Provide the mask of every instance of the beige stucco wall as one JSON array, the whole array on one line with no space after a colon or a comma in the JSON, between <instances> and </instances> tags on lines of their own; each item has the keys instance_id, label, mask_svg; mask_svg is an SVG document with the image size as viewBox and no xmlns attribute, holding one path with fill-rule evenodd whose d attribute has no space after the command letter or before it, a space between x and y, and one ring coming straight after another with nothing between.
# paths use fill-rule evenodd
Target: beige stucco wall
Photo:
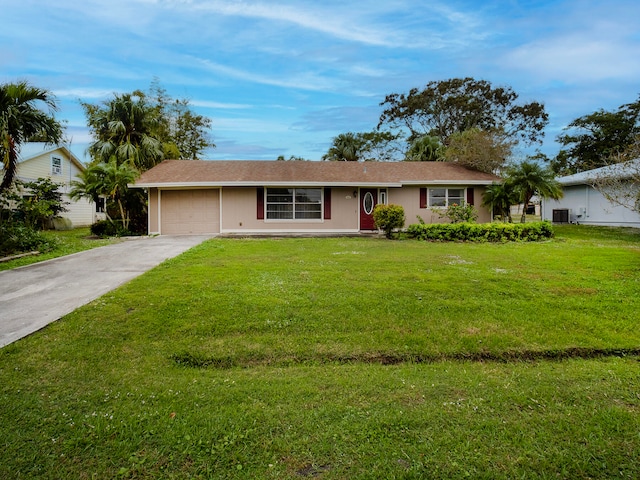
<instances>
[{"instance_id":1,"label":"beige stucco wall","mask_svg":"<svg viewBox=\"0 0 640 480\"><path fill-rule=\"evenodd\" d=\"M331 219L308 221L281 221L257 219L257 199L256 187L223 187L221 191L220 221L222 233L256 233L261 232L274 233L283 232L357 232L359 228L359 204L358 195L354 196L355 187L335 187L331 189ZM420 186L399 188L388 188L388 203L402 205L405 210L406 226L418 222L417 215L428 223L440 223L448 221L427 208L420 208ZM149 188L149 233L160 233L160 224L159 219L162 213L157 188ZM474 187L475 206L479 214L478 222L491 222L490 212L480 205L484 187Z\"/></svg>"},{"instance_id":2,"label":"beige stucco wall","mask_svg":"<svg viewBox=\"0 0 640 480\"><path fill-rule=\"evenodd\" d=\"M149 189L148 194L148 224L149 234L157 234L160 232L159 227L158 189L154 187Z\"/></svg>"},{"instance_id":3,"label":"beige stucco wall","mask_svg":"<svg viewBox=\"0 0 640 480\"><path fill-rule=\"evenodd\" d=\"M332 188L331 199L331 219L307 221L291 221L257 220L257 195L255 187L241 187L235 188L227 187L222 189L222 233L235 233L263 231L282 232L326 231L343 232L358 230L358 200L353 196L354 188Z\"/></svg>"},{"instance_id":4,"label":"beige stucco wall","mask_svg":"<svg viewBox=\"0 0 640 480\"><path fill-rule=\"evenodd\" d=\"M388 189L388 203L393 204L402 205L405 211L405 226L419 222L417 216L419 216L427 223L444 223L449 221L445 218L443 218L428 208L420 208L420 186L406 186L402 188L392 188ZM482 198L484 191L484 187L475 186L470 188L474 188L474 206L478 213L477 223L485 223L491 221L491 212L486 208L481 206ZM447 188L445 184L437 188ZM451 186L448 188L461 188L456 186Z\"/></svg>"}]
</instances>

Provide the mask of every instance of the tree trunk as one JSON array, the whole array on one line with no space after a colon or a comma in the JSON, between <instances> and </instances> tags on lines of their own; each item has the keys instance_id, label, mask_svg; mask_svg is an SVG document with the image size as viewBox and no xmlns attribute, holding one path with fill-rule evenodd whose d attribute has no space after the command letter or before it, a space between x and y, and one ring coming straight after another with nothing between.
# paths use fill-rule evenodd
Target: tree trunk
<instances>
[{"instance_id":1,"label":"tree trunk","mask_svg":"<svg viewBox=\"0 0 640 480\"><path fill-rule=\"evenodd\" d=\"M6 160L4 167L4 176L0 185L0 193L9 189L13 182L17 168L18 159L14 140L11 136L7 134L3 142L6 149L6 155L4 160Z\"/></svg>"}]
</instances>

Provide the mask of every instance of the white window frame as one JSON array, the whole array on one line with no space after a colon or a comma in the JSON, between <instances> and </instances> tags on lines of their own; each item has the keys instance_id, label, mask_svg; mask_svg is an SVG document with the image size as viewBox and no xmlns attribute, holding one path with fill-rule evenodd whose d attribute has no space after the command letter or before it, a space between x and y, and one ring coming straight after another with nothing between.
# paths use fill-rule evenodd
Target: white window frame
<instances>
[{"instance_id":1,"label":"white window frame","mask_svg":"<svg viewBox=\"0 0 640 480\"><path fill-rule=\"evenodd\" d=\"M63 161L62 157L52 155L51 158L51 174L54 175L62 175L63 173ZM56 161L58 161L60 165L56 165Z\"/></svg>"},{"instance_id":2,"label":"white window frame","mask_svg":"<svg viewBox=\"0 0 640 480\"><path fill-rule=\"evenodd\" d=\"M427 197L427 204L428 208L434 207L435 208L446 208L454 204L462 206L466 204L466 188L462 187L432 187L428 188ZM436 190L444 190L444 195L445 205L433 205L432 201L433 199L432 192ZM462 191L461 196L452 196L451 198L456 200L454 201L450 201L450 197L449 190L457 190Z\"/></svg>"},{"instance_id":3,"label":"white window frame","mask_svg":"<svg viewBox=\"0 0 640 480\"><path fill-rule=\"evenodd\" d=\"M306 223L323 222L324 216L324 189L319 187L265 187L264 218L265 222L291 222ZM276 213L275 211L269 212L269 205L291 205L291 218L269 218L270 213ZM320 197L318 202L297 202L297 191L302 190L314 190L320 192ZM319 205L318 218L295 218L298 213L302 214L305 211L296 209L296 205ZM274 190L289 190L292 199L291 202L277 202L269 201L270 193L275 196Z\"/></svg>"},{"instance_id":4,"label":"white window frame","mask_svg":"<svg viewBox=\"0 0 640 480\"><path fill-rule=\"evenodd\" d=\"M385 189L379 189L378 202L380 204L387 205L388 203L388 195L386 187Z\"/></svg>"}]
</instances>

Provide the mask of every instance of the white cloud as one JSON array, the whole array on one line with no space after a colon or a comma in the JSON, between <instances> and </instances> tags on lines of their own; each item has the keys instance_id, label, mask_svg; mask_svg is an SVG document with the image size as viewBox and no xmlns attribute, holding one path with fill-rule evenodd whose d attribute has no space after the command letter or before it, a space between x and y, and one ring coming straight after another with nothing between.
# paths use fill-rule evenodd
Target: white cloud
<instances>
[{"instance_id":1,"label":"white cloud","mask_svg":"<svg viewBox=\"0 0 640 480\"><path fill-rule=\"evenodd\" d=\"M61 98L82 99L84 100L89 99L105 99L111 96L115 93L124 93L124 91L109 90L97 88L90 88L76 87L78 88L57 89L53 90L54 95Z\"/></svg>"},{"instance_id":2,"label":"white cloud","mask_svg":"<svg viewBox=\"0 0 640 480\"><path fill-rule=\"evenodd\" d=\"M334 4L328 9L319 8L319 4L306 4L303 8L279 3L207 1L206 1L187 2L193 9L230 16L237 16L271 20L280 22L291 23L303 28L320 32L336 38L377 46L398 46L398 41L394 37L393 33L354 22L352 17L341 15L345 9L337 8Z\"/></svg>"},{"instance_id":3,"label":"white cloud","mask_svg":"<svg viewBox=\"0 0 640 480\"><path fill-rule=\"evenodd\" d=\"M213 128L214 132L231 132L254 133L264 134L271 133L285 133L289 131L290 127L288 123L275 120L265 120L254 118L231 118L217 117L213 119Z\"/></svg>"},{"instance_id":4,"label":"white cloud","mask_svg":"<svg viewBox=\"0 0 640 480\"><path fill-rule=\"evenodd\" d=\"M640 45L623 42L617 42L611 38L595 38L590 35L573 34L564 36L554 37L524 45L505 55L504 62L508 67L528 71L538 82L559 81L567 83L595 82L615 78L624 78L631 79L640 77L640 63L629 60L640 57Z\"/></svg>"},{"instance_id":5,"label":"white cloud","mask_svg":"<svg viewBox=\"0 0 640 480\"><path fill-rule=\"evenodd\" d=\"M198 58L193 59L210 71L233 78L246 81L285 88L292 88L317 91L333 91L343 86L340 80L320 76L310 71L299 74L290 74L278 76L278 77L266 75L258 71L249 71L223 65L206 59Z\"/></svg>"},{"instance_id":6,"label":"white cloud","mask_svg":"<svg viewBox=\"0 0 640 480\"><path fill-rule=\"evenodd\" d=\"M248 109L253 107L247 104L227 103L219 102L204 100L199 100L190 100L189 104L196 107L208 108L219 109Z\"/></svg>"}]
</instances>

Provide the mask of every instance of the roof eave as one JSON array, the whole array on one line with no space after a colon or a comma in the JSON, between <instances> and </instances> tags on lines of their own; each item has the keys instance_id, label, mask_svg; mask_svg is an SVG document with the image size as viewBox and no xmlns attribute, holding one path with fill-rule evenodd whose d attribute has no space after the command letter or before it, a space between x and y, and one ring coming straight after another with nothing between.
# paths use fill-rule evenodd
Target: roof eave
<instances>
[{"instance_id":1,"label":"roof eave","mask_svg":"<svg viewBox=\"0 0 640 480\"><path fill-rule=\"evenodd\" d=\"M236 181L230 182L205 182L200 181L196 182L138 182L129 186L133 188L186 188L205 187L210 188L233 187L287 187L291 186L300 187L363 187L361 186L381 188L401 187L403 183L391 182L336 182L282 181L278 182L270 181L246 181L240 182Z\"/></svg>"},{"instance_id":2,"label":"roof eave","mask_svg":"<svg viewBox=\"0 0 640 480\"><path fill-rule=\"evenodd\" d=\"M399 188L403 186L436 185L476 185L481 186L490 184L494 181L484 180L411 180L413 181L390 182L369 182L365 181L349 182L336 182L282 181L276 182L272 181L214 182L138 182L128 186L132 188L204 188L241 187L283 187L287 186L304 187L345 187L349 188L358 187L387 188Z\"/></svg>"}]
</instances>

